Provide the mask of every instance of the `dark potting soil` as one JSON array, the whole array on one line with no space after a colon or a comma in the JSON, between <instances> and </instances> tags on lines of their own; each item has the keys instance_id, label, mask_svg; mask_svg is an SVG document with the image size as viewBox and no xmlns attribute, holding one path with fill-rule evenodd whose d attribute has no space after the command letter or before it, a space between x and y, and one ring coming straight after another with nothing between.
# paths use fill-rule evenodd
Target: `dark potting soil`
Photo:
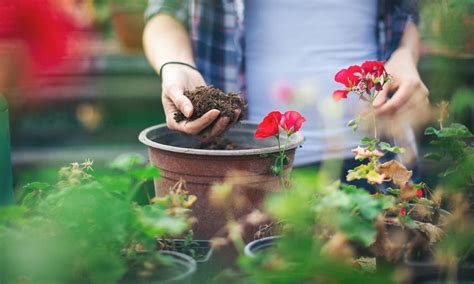
<instances>
[{"instance_id":1,"label":"dark potting soil","mask_svg":"<svg viewBox=\"0 0 474 284\"><path fill-rule=\"evenodd\" d=\"M228 117L233 121L237 121L235 111L238 109L242 110L239 119L246 110L247 107L244 101L238 93L226 93L212 86L200 86L193 90L185 90L184 95L189 98L193 105L194 111L190 118L186 118L181 112L177 112L173 115L176 122L180 122L184 120L194 120L202 116L209 111L213 109L216 109L220 111L220 116L224 116Z\"/></svg>"},{"instance_id":2,"label":"dark potting soil","mask_svg":"<svg viewBox=\"0 0 474 284\"><path fill-rule=\"evenodd\" d=\"M245 148L240 147L235 143L228 139L220 137L216 137L213 141L206 143L202 143L199 145L199 149L214 150L241 150Z\"/></svg>"}]
</instances>

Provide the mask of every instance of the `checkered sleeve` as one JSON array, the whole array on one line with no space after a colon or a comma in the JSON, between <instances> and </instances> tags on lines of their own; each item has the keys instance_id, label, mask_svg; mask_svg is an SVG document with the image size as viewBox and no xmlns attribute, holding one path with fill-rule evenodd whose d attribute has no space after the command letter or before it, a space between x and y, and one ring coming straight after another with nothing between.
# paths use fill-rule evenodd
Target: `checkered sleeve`
<instances>
[{"instance_id":1,"label":"checkered sleeve","mask_svg":"<svg viewBox=\"0 0 474 284\"><path fill-rule=\"evenodd\" d=\"M188 7L190 0L148 0L148 5L145 11L145 20L147 21L159 13L165 13L175 18L180 21L186 26L188 26Z\"/></svg>"},{"instance_id":2,"label":"checkered sleeve","mask_svg":"<svg viewBox=\"0 0 474 284\"><path fill-rule=\"evenodd\" d=\"M413 22L418 25L419 19L419 5L418 0L405 0L404 2L403 0L401 7L402 13L406 15L406 20L409 21Z\"/></svg>"}]
</instances>

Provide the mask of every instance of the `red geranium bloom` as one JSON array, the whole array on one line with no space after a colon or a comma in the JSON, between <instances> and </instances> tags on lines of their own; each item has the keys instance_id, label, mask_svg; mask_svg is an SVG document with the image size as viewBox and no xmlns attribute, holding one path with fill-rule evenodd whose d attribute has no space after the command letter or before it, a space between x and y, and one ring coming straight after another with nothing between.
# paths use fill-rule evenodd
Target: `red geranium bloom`
<instances>
[{"instance_id":1,"label":"red geranium bloom","mask_svg":"<svg viewBox=\"0 0 474 284\"><path fill-rule=\"evenodd\" d=\"M404 208L403 207L400 211L400 215L401 215L405 216L406 214L406 209Z\"/></svg>"},{"instance_id":2,"label":"red geranium bloom","mask_svg":"<svg viewBox=\"0 0 474 284\"><path fill-rule=\"evenodd\" d=\"M386 73L384 66L384 63L386 62L380 61L365 61L362 65L361 67L364 73L373 75L375 77L380 77L381 75L385 75Z\"/></svg>"},{"instance_id":3,"label":"red geranium bloom","mask_svg":"<svg viewBox=\"0 0 474 284\"><path fill-rule=\"evenodd\" d=\"M335 77L335 81L344 84L347 88L351 88L359 83L361 79L362 69L360 66L354 65L352 66L351 66L347 69L343 69L336 73Z\"/></svg>"},{"instance_id":4,"label":"red geranium bloom","mask_svg":"<svg viewBox=\"0 0 474 284\"><path fill-rule=\"evenodd\" d=\"M295 132L299 131L302 125L306 120L299 112L295 111L286 111L281 118L279 125L290 135Z\"/></svg>"},{"instance_id":5,"label":"red geranium bloom","mask_svg":"<svg viewBox=\"0 0 474 284\"><path fill-rule=\"evenodd\" d=\"M344 90L336 90L335 92L334 90L332 97L333 95L333 100L336 102L340 101L342 99L346 99L349 92L350 91Z\"/></svg>"},{"instance_id":6,"label":"red geranium bloom","mask_svg":"<svg viewBox=\"0 0 474 284\"><path fill-rule=\"evenodd\" d=\"M418 198L422 198L424 194L422 189L418 189L417 192L417 194Z\"/></svg>"},{"instance_id":7,"label":"red geranium bloom","mask_svg":"<svg viewBox=\"0 0 474 284\"><path fill-rule=\"evenodd\" d=\"M255 138L260 139L278 135L279 133L279 124L282 117L282 114L278 111L272 111L267 115L259 125L255 133Z\"/></svg>"}]
</instances>

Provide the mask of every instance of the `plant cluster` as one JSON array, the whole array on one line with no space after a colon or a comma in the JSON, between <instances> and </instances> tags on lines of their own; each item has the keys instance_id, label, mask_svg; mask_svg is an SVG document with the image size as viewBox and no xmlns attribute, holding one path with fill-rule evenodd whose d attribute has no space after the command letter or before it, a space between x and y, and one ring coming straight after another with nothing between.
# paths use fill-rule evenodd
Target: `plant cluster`
<instances>
[{"instance_id":1,"label":"plant cluster","mask_svg":"<svg viewBox=\"0 0 474 284\"><path fill-rule=\"evenodd\" d=\"M117 283L127 272L145 276L163 262L158 254L148 253L156 250L156 237L176 236L188 229L189 222L188 215L194 198L179 192L171 192L167 197L151 199L148 204L140 205L134 201L137 193L142 190L148 180L159 176L158 170L152 166L141 166L144 159L138 155L125 155L117 158L111 165L110 173L103 175L94 174L91 160L87 160L83 163L74 163L59 170L59 181L55 184L35 182L25 185L17 205L0 208L0 249L2 253L0 257L0 282L65 283L75 282L80 283Z\"/></svg>"},{"instance_id":2,"label":"plant cluster","mask_svg":"<svg viewBox=\"0 0 474 284\"><path fill-rule=\"evenodd\" d=\"M465 215L469 205L460 193L473 188L472 134L465 126L454 123L447 127L443 123L447 115L446 110L439 120L439 129L431 127L424 134L437 137L432 143L436 151L428 154L428 158L440 160L450 159L448 168L439 175L443 178L443 190L453 206L452 214L441 210L441 190L434 191L425 183L415 183L411 182L412 172L396 160L381 161L385 156L402 154L404 149L379 140L377 136L375 115L372 109L373 137L363 137L360 146L352 151L361 164L347 172L347 180L364 179L376 189L373 195L366 190L342 183L329 183L321 173L316 180L295 180L291 190L275 194L267 200L266 208L271 218L282 221L285 225L280 228L281 237L277 240L275 246L255 258L241 257L241 266L251 280L255 280L259 283L316 282L332 281L336 283L357 282L380 283L395 282L406 277L395 270L390 270L392 266L381 266L378 261L398 263L405 257L430 254L435 250L437 263L448 265L455 276L459 263L471 263L473 256L472 238L473 234L472 225ZM360 66L352 66L337 73L335 80L345 85L345 89L335 91L333 97L336 102L346 98L351 91L371 107L373 102L390 78L383 66L383 62L366 62ZM360 122L369 119L362 117L348 123L357 131ZM377 257L377 265L372 259ZM436 271L443 269L437 266Z\"/></svg>"}]
</instances>

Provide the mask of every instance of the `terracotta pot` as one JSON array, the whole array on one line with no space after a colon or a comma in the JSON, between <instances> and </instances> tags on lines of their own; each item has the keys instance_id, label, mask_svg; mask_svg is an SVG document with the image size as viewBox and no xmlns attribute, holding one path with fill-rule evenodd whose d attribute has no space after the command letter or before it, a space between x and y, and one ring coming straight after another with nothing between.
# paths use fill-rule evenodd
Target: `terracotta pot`
<instances>
[{"instance_id":1,"label":"terracotta pot","mask_svg":"<svg viewBox=\"0 0 474 284\"><path fill-rule=\"evenodd\" d=\"M211 185L224 180L232 171L234 185L232 194L236 193L238 198L232 200L242 200L246 202L233 202L233 212L236 217L240 217L261 205L266 193L270 191L277 191L280 187L279 177L274 175L271 170L274 160L274 155L279 151L275 139L271 138L256 140L253 135L257 127L257 123L247 122L237 123L227 131L223 138L230 140L244 150L210 150L196 149L199 143L189 136L169 130L164 123L144 130L139 134L139 140L149 147L149 154L150 162L161 170L161 178L155 181L155 191L158 196L167 194L169 189L181 179L185 180L188 192L197 196L198 200L193 207L193 213L199 222L193 228L195 237L201 239L208 239L214 236L226 223L225 216L223 209L214 207L209 203L209 194ZM291 171L295 150L303 142L304 138L300 133L296 133L290 139L285 149L290 162L285 166L286 175Z\"/></svg>"},{"instance_id":2,"label":"terracotta pot","mask_svg":"<svg viewBox=\"0 0 474 284\"><path fill-rule=\"evenodd\" d=\"M143 33L145 25L144 14L143 10L139 9L122 9L114 7L113 6L111 14L111 21L113 29L117 39L124 50L131 53L139 53L143 51L142 38Z\"/></svg>"}]
</instances>

